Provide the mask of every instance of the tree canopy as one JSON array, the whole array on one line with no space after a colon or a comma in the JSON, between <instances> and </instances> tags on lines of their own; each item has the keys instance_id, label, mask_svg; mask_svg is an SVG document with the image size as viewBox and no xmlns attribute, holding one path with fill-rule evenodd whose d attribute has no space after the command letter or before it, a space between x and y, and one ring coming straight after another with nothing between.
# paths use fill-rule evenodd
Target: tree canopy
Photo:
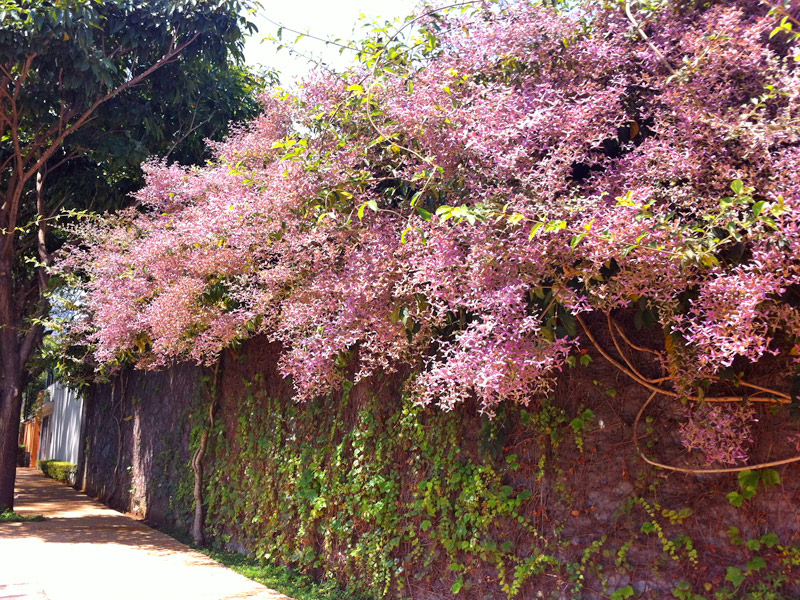
<instances>
[{"instance_id":1,"label":"tree canopy","mask_svg":"<svg viewBox=\"0 0 800 600\"><path fill-rule=\"evenodd\" d=\"M60 216L90 207L98 210L124 205L127 192L141 184L140 162L156 153L189 164L204 159L204 137L222 138L230 121L249 117L258 107L251 94L260 81L239 67L244 33L253 27L244 18L249 3L235 0L133 1L60 0L56 1L0 1L0 251L0 391L0 507L9 506L13 497L14 451L25 367L41 340L46 306L43 295L49 285L47 268L57 244L52 235L52 226Z\"/></svg>"}]
</instances>

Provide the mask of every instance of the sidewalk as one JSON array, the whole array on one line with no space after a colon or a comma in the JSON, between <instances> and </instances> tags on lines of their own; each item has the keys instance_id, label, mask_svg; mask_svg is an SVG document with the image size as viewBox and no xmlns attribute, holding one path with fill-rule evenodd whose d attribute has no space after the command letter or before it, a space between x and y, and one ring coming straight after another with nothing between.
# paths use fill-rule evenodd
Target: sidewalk
<instances>
[{"instance_id":1,"label":"sidewalk","mask_svg":"<svg viewBox=\"0 0 800 600\"><path fill-rule=\"evenodd\" d=\"M45 515L45 522L0 523L0 600L258 600L292 600L287 597L247 579L168 536L90 499L69 487L44 477L37 469L17 468L16 512L23 515Z\"/></svg>"}]
</instances>

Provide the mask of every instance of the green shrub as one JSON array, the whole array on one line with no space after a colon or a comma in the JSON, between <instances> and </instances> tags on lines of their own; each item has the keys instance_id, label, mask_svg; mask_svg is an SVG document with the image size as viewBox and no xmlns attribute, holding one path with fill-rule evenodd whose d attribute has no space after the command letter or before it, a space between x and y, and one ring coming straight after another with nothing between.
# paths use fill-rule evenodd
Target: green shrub
<instances>
[{"instance_id":1,"label":"green shrub","mask_svg":"<svg viewBox=\"0 0 800 600\"><path fill-rule=\"evenodd\" d=\"M66 483L71 483L77 467L76 465L72 463L52 460L42 460L37 463L44 474L53 479Z\"/></svg>"},{"instance_id":2,"label":"green shrub","mask_svg":"<svg viewBox=\"0 0 800 600\"><path fill-rule=\"evenodd\" d=\"M18 445L17 455L17 459L16 464L21 467L25 467L29 466L29 460L26 446L22 445Z\"/></svg>"},{"instance_id":3,"label":"green shrub","mask_svg":"<svg viewBox=\"0 0 800 600\"><path fill-rule=\"evenodd\" d=\"M41 515L21 515L15 512L7 510L0 513L0 523L17 522L40 522L46 519Z\"/></svg>"}]
</instances>

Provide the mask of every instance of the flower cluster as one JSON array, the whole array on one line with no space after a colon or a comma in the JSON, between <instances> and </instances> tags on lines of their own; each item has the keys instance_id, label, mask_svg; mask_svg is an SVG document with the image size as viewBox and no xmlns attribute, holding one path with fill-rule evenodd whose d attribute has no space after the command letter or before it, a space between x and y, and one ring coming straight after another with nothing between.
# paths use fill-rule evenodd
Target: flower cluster
<instances>
[{"instance_id":1,"label":"flower cluster","mask_svg":"<svg viewBox=\"0 0 800 600\"><path fill-rule=\"evenodd\" d=\"M754 408L747 404L737 403L733 408L715 404L705 403L689 411L687 422L680 427L683 443L687 450L699 450L705 457L706 463L739 464L745 462L749 455L749 446L753 443L752 424L756 421Z\"/></svg>"},{"instance_id":2,"label":"flower cluster","mask_svg":"<svg viewBox=\"0 0 800 600\"><path fill-rule=\"evenodd\" d=\"M420 401L448 407L475 397L486 412L505 400L526 403L546 391L581 339L574 314L629 308L645 301L691 359L677 369L688 382L714 373L740 356L755 361L765 354L786 351L800 336L796 294L800 273L800 77L788 41L770 34L779 18L752 0L709 3L676 2L632 20L615 3L584 2L565 10L523 3L421 20L431 47L402 61L384 59L402 52L382 45L362 71L313 77L297 97L264 97L264 115L213 148L217 158L204 168L191 170L153 162L136 207L82 229L83 240L63 259L62 266L83 273L96 360L103 363L134 357L141 366L156 367L173 360L210 361L235 340L260 332L283 344L281 370L293 380L299 400L321 395L341 383L351 358L358 363L358 378L406 363L419 371L412 390ZM739 460L726 436L704 443L692 425L686 429L687 442L717 460ZM717 425L748 416L713 408L692 419Z\"/></svg>"}]
</instances>

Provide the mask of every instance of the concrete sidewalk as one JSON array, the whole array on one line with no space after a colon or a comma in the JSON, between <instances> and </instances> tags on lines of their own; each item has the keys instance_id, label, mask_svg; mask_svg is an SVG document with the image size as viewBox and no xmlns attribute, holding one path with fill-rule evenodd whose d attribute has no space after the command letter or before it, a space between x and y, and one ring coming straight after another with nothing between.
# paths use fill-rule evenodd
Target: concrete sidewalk
<instances>
[{"instance_id":1,"label":"concrete sidewalk","mask_svg":"<svg viewBox=\"0 0 800 600\"><path fill-rule=\"evenodd\" d=\"M17 496L15 511L23 515L45 515L45 522L0 523L0 600L235 600L292 600L285 596L247 579L171 538L101 504L67 486L44 477L38 470L19 468L17 472Z\"/></svg>"}]
</instances>

